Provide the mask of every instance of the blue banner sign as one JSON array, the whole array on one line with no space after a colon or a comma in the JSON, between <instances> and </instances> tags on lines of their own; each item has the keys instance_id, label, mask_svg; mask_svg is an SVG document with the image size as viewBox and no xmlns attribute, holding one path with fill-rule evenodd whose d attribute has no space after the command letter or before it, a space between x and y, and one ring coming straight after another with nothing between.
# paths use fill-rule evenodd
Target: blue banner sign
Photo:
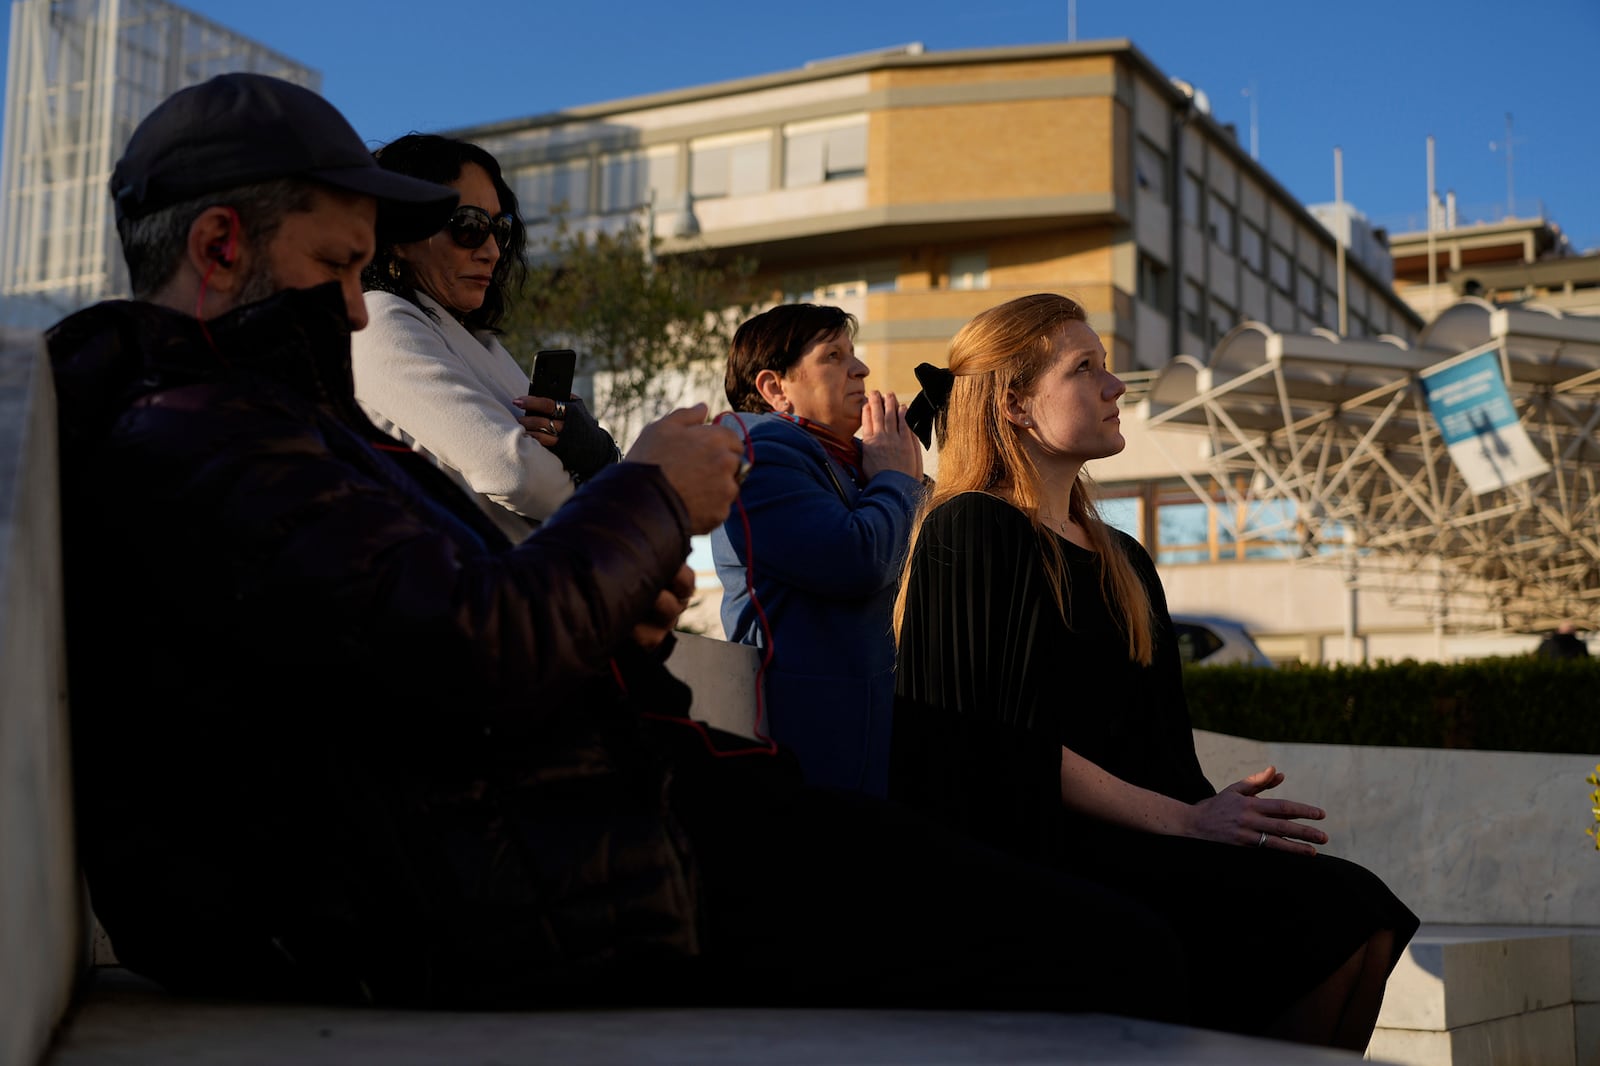
<instances>
[{"instance_id":1,"label":"blue banner sign","mask_svg":"<svg viewBox=\"0 0 1600 1066\"><path fill-rule=\"evenodd\" d=\"M1501 372L1497 342L1446 360L1418 374L1433 417L1452 459L1473 492L1480 495L1546 473L1551 468L1529 438L1518 417Z\"/></svg>"}]
</instances>

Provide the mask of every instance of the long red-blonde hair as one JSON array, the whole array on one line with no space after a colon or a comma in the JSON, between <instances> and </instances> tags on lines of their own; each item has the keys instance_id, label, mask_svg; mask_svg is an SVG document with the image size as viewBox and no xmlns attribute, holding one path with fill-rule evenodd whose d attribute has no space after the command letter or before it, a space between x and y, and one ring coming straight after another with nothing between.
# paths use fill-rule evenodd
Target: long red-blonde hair
<instances>
[{"instance_id":1,"label":"long red-blonde hair","mask_svg":"<svg viewBox=\"0 0 1600 1066\"><path fill-rule=\"evenodd\" d=\"M1061 295L1035 293L981 312L959 331L950 344L949 367L954 377L947 408L938 415L939 468L936 486L915 521L894 614L896 638L902 629L911 559L927 513L960 493L980 491L1002 496L1028 517L1038 536L1053 597L1068 624L1069 576L1058 538L1040 519L1041 476L1022 440L1022 431L1003 415L1008 392L1024 398L1033 393L1040 375L1049 368L1062 330L1072 321L1088 321L1081 305ZM1092 500L1087 475L1080 473L1070 492L1069 516L1081 526L1102 561L1101 592L1126 634L1129 659L1147 665L1152 661L1154 638L1149 594L1120 543L1099 516Z\"/></svg>"}]
</instances>

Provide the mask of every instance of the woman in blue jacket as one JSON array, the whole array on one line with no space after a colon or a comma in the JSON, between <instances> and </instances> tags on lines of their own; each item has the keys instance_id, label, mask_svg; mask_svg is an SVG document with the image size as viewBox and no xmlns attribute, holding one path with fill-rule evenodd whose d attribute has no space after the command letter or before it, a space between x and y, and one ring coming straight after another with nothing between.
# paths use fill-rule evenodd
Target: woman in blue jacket
<instances>
[{"instance_id":1,"label":"woman in blue jacket","mask_svg":"<svg viewBox=\"0 0 1600 1066\"><path fill-rule=\"evenodd\" d=\"M728 639L771 650L763 681L768 730L773 738L796 753L808 782L882 795L886 792L894 659L891 613L913 517L922 500L922 451L895 396L865 388L868 368L854 353L855 318L840 308L786 303L752 318L737 330L730 354L724 387L754 459L737 507L713 538L714 559L725 591L721 614Z\"/></svg>"}]
</instances>

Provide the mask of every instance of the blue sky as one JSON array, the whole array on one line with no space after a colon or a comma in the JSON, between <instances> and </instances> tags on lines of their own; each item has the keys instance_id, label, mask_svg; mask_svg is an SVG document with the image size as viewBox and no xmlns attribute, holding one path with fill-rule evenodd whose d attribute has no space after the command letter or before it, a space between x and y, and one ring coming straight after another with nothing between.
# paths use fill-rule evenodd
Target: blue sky
<instances>
[{"instance_id":1,"label":"blue sky","mask_svg":"<svg viewBox=\"0 0 1600 1066\"><path fill-rule=\"evenodd\" d=\"M1254 87L1261 164L1305 203L1333 200L1333 148L1343 148L1345 198L1378 224L1398 230L1424 223L1427 136L1435 137L1437 188L1455 191L1465 218L1487 218L1504 212L1508 187L1504 142L1507 112L1513 116L1513 187L1519 216L1543 210L1579 248L1600 250L1600 128L1592 71L1600 50L1600 1L1548 0L1526 5L1486 0L1348 0L1336 5L1297 0L1095 0L1036 2L1029 0L864 0L852 5L764 5L742 0L680 0L676 3L550 3L545 0L482 0L461 4L389 0L196 0L186 6L322 71L324 92L374 146L408 131L449 128L800 67L809 60L919 41L929 51L1066 40L1073 10L1077 40L1127 38L1168 75L1181 77L1208 93L1216 118L1237 125L1242 145L1249 148L1250 87Z\"/></svg>"}]
</instances>

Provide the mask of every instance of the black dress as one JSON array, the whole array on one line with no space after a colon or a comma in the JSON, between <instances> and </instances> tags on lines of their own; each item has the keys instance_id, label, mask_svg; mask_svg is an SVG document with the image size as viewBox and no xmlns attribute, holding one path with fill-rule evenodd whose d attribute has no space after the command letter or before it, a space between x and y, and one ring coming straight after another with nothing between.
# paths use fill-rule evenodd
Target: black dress
<instances>
[{"instance_id":1,"label":"black dress","mask_svg":"<svg viewBox=\"0 0 1600 1066\"><path fill-rule=\"evenodd\" d=\"M1127 830L1068 812L1060 799L1060 758L1063 745L1126 781L1192 804L1216 793L1199 766L1182 686L1182 668L1162 589L1149 555L1135 541L1116 531L1149 592L1156 621L1154 662L1146 668L1129 660L1125 638L1105 604L1098 555L1059 538L1070 578L1066 620L1056 608L1046 576L1039 536L1021 511L986 493L964 493L928 515L913 554L899 651L890 794L985 842L1104 884L1147 904L1172 921L1185 945L1199 1024L1247 1032L1258 1030L1333 972L1376 930L1395 931L1395 962L1417 927L1417 917L1369 870L1323 853L1314 857Z\"/></svg>"}]
</instances>

